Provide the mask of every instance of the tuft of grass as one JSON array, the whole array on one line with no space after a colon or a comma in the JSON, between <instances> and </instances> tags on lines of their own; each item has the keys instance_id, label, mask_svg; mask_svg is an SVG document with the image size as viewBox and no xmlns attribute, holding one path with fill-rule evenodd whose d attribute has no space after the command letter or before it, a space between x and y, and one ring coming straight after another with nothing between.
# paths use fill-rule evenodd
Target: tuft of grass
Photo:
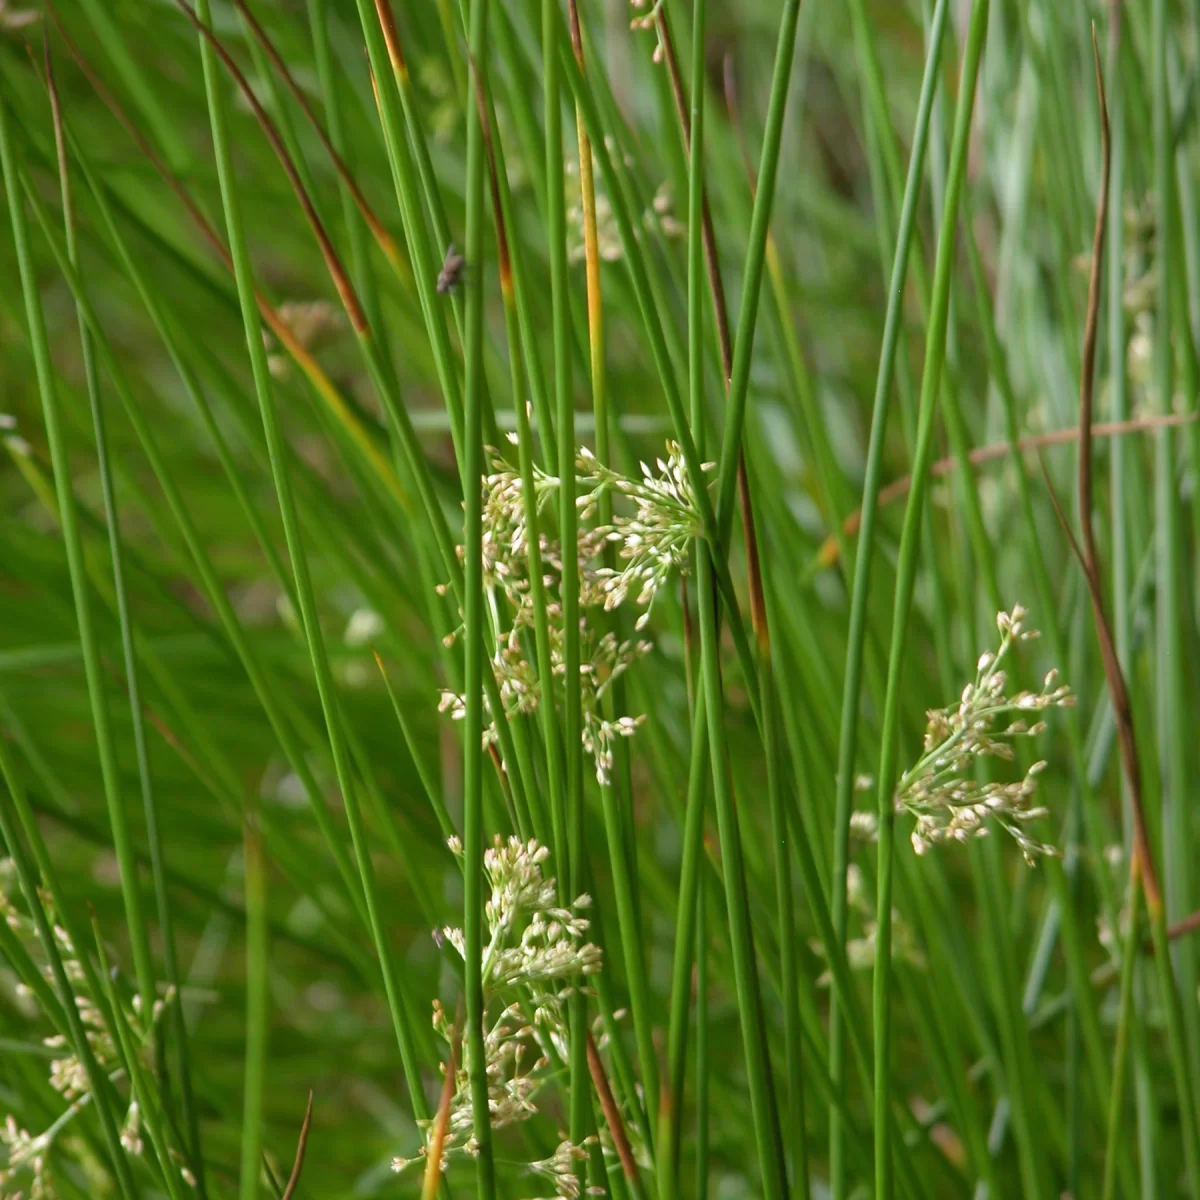
<instances>
[{"instance_id":1,"label":"tuft of grass","mask_svg":"<svg viewBox=\"0 0 1200 1200\"><path fill-rule=\"evenodd\" d=\"M1012 3L884 2L558 0L421 4L179 0L144 13L87 1L0 11L0 268L0 546L0 1191L59 1196L582 1196L1116 1195L1200 1190L1200 1018L1196 988L1195 725L1200 441L1194 12L1188 6Z\"/></svg>"}]
</instances>

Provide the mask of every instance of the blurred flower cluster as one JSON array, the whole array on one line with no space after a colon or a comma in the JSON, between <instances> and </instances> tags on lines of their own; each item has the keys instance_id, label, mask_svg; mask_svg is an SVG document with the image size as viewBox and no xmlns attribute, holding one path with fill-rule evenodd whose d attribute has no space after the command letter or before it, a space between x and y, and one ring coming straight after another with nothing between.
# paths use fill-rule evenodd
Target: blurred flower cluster
<instances>
[{"instance_id":1,"label":"blurred flower cluster","mask_svg":"<svg viewBox=\"0 0 1200 1200\"><path fill-rule=\"evenodd\" d=\"M43 1037L43 1045L51 1052L48 1081L67 1103L65 1110L42 1132L34 1136L9 1112L0 1128L0 1144L6 1151L6 1160L0 1170L0 1196L21 1197L27 1187L30 1200L50 1200L57 1195L48 1160L55 1141L93 1098L86 1069L62 1033ZM94 997L90 996L80 956L67 930L55 922L53 902L47 894L38 895L47 916L59 956L75 995L77 1009L89 1048L99 1067L115 1084L126 1074L112 1034ZM0 861L0 916L26 952L28 962L53 989L56 985L53 971L43 951L33 919L14 902L6 889L14 874L10 859ZM155 1029L175 995L171 992L155 1002L146 1021L140 995L135 995L123 1014L125 1023L134 1036L147 1067L151 1066ZM131 1096L119 1138L128 1155L142 1155L141 1111ZM17 982L13 998L20 1004L32 1001L34 993L25 982Z\"/></svg>"},{"instance_id":2,"label":"blurred flower cluster","mask_svg":"<svg viewBox=\"0 0 1200 1200\"><path fill-rule=\"evenodd\" d=\"M862 925L862 936L846 940L845 950L848 968L853 971L868 971L874 968L878 927L874 905L867 893L861 869L853 862L847 869L847 901L850 911L856 914ZM893 907L891 917L892 958L896 963L902 962L915 969L924 970L927 963L914 932L899 910ZM827 956L824 944L818 939L812 939L809 946L817 956L823 959ZM817 979L817 987L830 987L833 973L827 968Z\"/></svg>"}]
</instances>

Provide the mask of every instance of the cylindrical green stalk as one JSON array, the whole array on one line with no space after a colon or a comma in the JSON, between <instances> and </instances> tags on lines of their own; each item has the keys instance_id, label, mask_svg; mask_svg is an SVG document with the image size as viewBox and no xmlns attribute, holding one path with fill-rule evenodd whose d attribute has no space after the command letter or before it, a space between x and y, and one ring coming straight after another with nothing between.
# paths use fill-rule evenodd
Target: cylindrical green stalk
<instances>
[{"instance_id":1,"label":"cylindrical green stalk","mask_svg":"<svg viewBox=\"0 0 1200 1200\"><path fill-rule=\"evenodd\" d=\"M1112 1085L1107 1122L1102 1196L1103 1200L1113 1200L1116 1180L1116 1163L1121 1152L1120 1143L1126 1139L1121 1128L1131 1022L1134 1018L1133 1007L1133 984L1139 947L1142 892L1140 873L1135 865L1130 877L1128 911L1129 928L1122 949L1118 1019L1113 1061Z\"/></svg>"},{"instance_id":2,"label":"cylindrical green stalk","mask_svg":"<svg viewBox=\"0 0 1200 1200\"><path fill-rule=\"evenodd\" d=\"M628 990L650 1131L659 1109L659 1081L657 1056L652 1035L646 965L636 894L636 862L632 856L623 805L624 773L617 772L617 780L600 783L601 802ZM601 267L592 148L578 103L576 114L581 204L583 215L590 375L593 404L597 461L611 466L610 419L607 385L604 309L601 288ZM581 74L585 72L582 36L577 3L567 5L575 57ZM612 523L612 495L606 488L597 501L597 519L602 526ZM623 683L619 678L603 699L609 720L615 714L614 699L624 695ZM605 546L605 564L611 568L615 563L614 547ZM624 762L626 746L616 748ZM653 1139L647 1147L653 1156Z\"/></svg>"},{"instance_id":3,"label":"cylindrical green stalk","mask_svg":"<svg viewBox=\"0 0 1200 1200\"><path fill-rule=\"evenodd\" d=\"M691 995L693 950L699 911L705 900L700 880L703 863L704 808L708 785L705 765L708 760L707 723L704 692L698 688L692 718L691 752L682 843L682 858L678 889L667 1049L668 1074L666 1090L663 1094L657 1159L659 1191L662 1200L673 1200L678 1195L684 1088L687 1062L687 1031Z\"/></svg>"},{"instance_id":4,"label":"cylindrical green stalk","mask_svg":"<svg viewBox=\"0 0 1200 1200\"><path fill-rule=\"evenodd\" d=\"M737 811L734 802L724 725L725 711L717 641L716 593L712 560L717 548L703 543L697 546L697 585L703 684L713 785L716 803L738 1004L763 1192L767 1200L785 1200L788 1194L786 1167L767 1044ZM704 388L704 277L700 212L702 203L704 159L704 101L702 87L693 96L689 199L688 339L691 421L697 450L703 453L705 434L703 406ZM705 0L696 0L697 39L703 41Z\"/></svg>"},{"instance_id":5,"label":"cylindrical green stalk","mask_svg":"<svg viewBox=\"0 0 1200 1200\"><path fill-rule=\"evenodd\" d=\"M260 1162L269 1019L268 970L269 945L266 910L266 867L263 844L255 812L248 812L245 826L244 855L245 901L247 916L246 959L246 1023L241 1144L240 1200L257 1200L259 1193Z\"/></svg>"},{"instance_id":6,"label":"cylindrical green stalk","mask_svg":"<svg viewBox=\"0 0 1200 1200\"><path fill-rule=\"evenodd\" d=\"M693 1193L697 1200L707 1200L709 1167L709 1094L708 1013L708 967L709 953L704 892L695 895L696 911L696 1072L695 1095L696 1130L696 1173Z\"/></svg>"},{"instance_id":7,"label":"cylindrical green stalk","mask_svg":"<svg viewBox=\"0 0 1200 1200\"><path fill-rule=\"evenodd\" d=\"M464 739L464 904L466 1035L474 1135L479 1150L476 1160L478 1200L493 1200L495 1190L488 1075L483 1027L485 999L482 986L482 958L484 950L482 790L484 710L483 673L492 669L482 653L488 631L483 582L483 442L482 391L484 302L482 260L484 217L482 115L477 105L467 103L467 255L476 272L468 284L465 357L466 363L464 430L464 616L466 632L466 715ZM487 12L488 0L473 0L470 23L470 72L480 92L485 90Z\"/></svg>"},{"instance_id":8,"label":"cylindrical green stalk","mask_svg":"<svg viewBox=\"0 0 1200 1200\"><path fill-rule=\"evenodd\" d=\"M914 231L949 0L940 0L931 25L925 69L892 271L868 445L861 510L861 521L854 569L847 651L844 673L836 787L831 913L835 937L844 942L847 924L846 881L849 859L849 837L857 748L858 725L875 525L890 396L902 322L904 285ZM831 1185L835 1198L845 1195L846 1169L842 1123L837 1113L830 1113ZM836 1003L830 1010L830 1072L836 1086L845 1083L845 1037L841 1025L846 1016Z\"/></svg>"},{"instance_id":9,"label":"cylindrical green stalk","mask_svg":"<svg viewBox=\"0 0 1200 1200\"><path fill-rule=\"evenodd\" d=\"M559 40L561 17L556 0L542 0L542 14L545 163L548 200L555 387L559 476L559 527L562 561L561 598L563 626L564 693L563 734L565 749L564 827L567 832L567 862L559 875L566 883L568 899L580 894L583 875L583 815L582 714L580 684L579 596L574 414L571 372L570 321L566 250L565 186L562 147ZM577 990L570 1000L570 1139L577 1144L585 1138L591 1117L590 1086L586 1054L586 998Z\"/></svg>"},{"instance_id":10,"label":"cylindrical green stalk","mask_svg":"<svg viewBox=\"0 0 1200 1200\"><path fill-rule=\"evenodd\" d=\"M986 34L990 0L976 0L966 41L945 201L940 229L918 421L918 437L913 466L914 481L905 515L897 570L887 688L883 715L878 782L877 937L873 986L875 1051L874 1098L876 1200L890 1200L894 1192L890 1110L891 939L892 885L895 816L893 794L898 774L899 706L910 611L916 575L918 539L932 453L934 424L944 357L959 195L963 184L976 83Z\"/></svg>"},{"instance_id":11,"label":"cylindrical green stalk","mask_svg":"<svg viewBox=\"0 0 1200 1200\"><path fill-rule=\"evenodd\" d=\"M1193 1081L1190 1074L1186 1027L1164 929L1176 874L1171 868L1172 849L1189 843L1192 808L1185 800L1184 761L1180 737L1183 656L1179 594L1180 580L1174 437L1169 429L1161 429L1155 437L1155 460L1157 728L1159 732L1160 776L1164 783L1163 830L1168 889L1165 904L1156 904L1147 896L1149 917L1156 950L1156 966L1166 1012L1170 1051L1180 1112L1186 1170L1191 1192L1200 1195L1200 1132ZM1154 335L1154 388L1159 411L1168 414L1172 408L1174 350L1171 335L1171 244L1174 149L1167 58L1167 0L1153 0L1152 32L1154 165L1157 284Z\"/></svg>"},{"instance_id":12,"label":"cylindrical green stalk","mask_svg":"<svg viewBox=\"0 0 1200 1200\"><path fill-rule=\"evenodd\" d=\"M322 708L330 750L354 850L366 916L383 979L390 1014L414 1111L418 1117L425 1117L427 1105L421 1083L414 1036L384 924L376 878L343 729L341 715L294 496L285 441L263 343L252 268L242 222L241 203L233 171L227 119L218 74L217 47L209 32L199 37L218 174L238 294L263 428L301 615L304 636ZM358 331L377 383L384 377L377 350L365 331ZM210 28L209 0L199 0L197 18L204 30Z\"/></svg>"},{"instance_id":13,"label":"cylindrical green stalk","mask_svg":"<svg viewBox=\"0 0 1200 1200\"><path fill-rule=\"evenodd\" d=\"M113 574L113 593L116 603L135 754L139 777L163 951L163 964L167 983L178 995L180 983L173 924L166 879L157 800L150 768L133 625L128 605L121 534L112 476L102 398L93 343L81 305L76 303L86 384L89 397ZM205 1195L203 1162L198 1121L193 1096L186 1024L180 1003L172 1004L170 1018L174 1034L182 1111L189 1141L189 1159L201 1198ZM65 132L56 89L48 76L54 117L67 250L72 263L79 269L78 243L66 153Z\"/></svg>"}]
</instances>

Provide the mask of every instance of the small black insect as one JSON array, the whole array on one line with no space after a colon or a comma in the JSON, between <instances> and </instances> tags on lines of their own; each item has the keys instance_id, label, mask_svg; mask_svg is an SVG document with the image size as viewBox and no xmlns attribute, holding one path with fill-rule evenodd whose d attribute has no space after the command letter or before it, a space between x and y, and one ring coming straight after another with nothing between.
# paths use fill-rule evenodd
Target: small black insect
<instances>
[{"instance_id":1,"label":"small black insect","mask_svg":"<svg viewBox=\"0 0 1200 1200\"><path fill-rule=\"evenodd\" d=\"M463 255L459 254L452 242L448 247L443 265L438 275L436 288L439 295L444 295L454 290L460 282L466 267L466 261Z\"/></svg>"}]
</instances>

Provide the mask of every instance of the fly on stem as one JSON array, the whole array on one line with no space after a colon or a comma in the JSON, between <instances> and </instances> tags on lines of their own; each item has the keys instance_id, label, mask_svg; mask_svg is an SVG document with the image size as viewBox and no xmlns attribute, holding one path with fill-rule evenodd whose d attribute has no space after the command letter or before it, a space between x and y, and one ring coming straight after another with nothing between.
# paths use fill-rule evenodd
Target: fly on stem
<instances>
[{"instance_id":1,"label":"fly on stem","mask_svg":"<svg viewBox=\"0 0 1200 1200\"><path fill-rule=\"evenodd\" d=\"M454 243L449 243L442 267L437 276L436 287L438 295L446 295L454 291L462 281L467 266L465 256L458 251Z\"/></svg>"}]
</instances>

